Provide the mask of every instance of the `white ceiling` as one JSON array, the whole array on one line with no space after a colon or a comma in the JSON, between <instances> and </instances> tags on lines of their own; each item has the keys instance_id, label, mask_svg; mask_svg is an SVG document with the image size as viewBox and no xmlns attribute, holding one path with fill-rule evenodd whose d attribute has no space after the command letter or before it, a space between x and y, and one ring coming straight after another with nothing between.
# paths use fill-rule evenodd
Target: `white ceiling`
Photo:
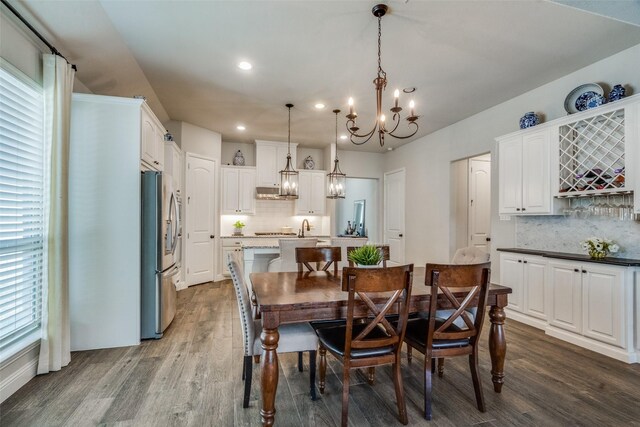
<instances>
[{"instance_id":1,"label":"white ceiling","mask_svg":"<svg viewBox=\"0 0 640 427\"><path fill-rule=\"evenodd\" d=\"M251 142L255 139L287 140L287 101L296 105L292 113L292 141L311 147L322 147L334 141L335 125L332 108L346 109L347 97L354 96L362 130L373 121L375 102L372 81L376 73L376 44L377 22L370 11L377 1L109 1L30 0L15 4L79 69L77 76L93 93L121 96L145 95L161 120L181 120L222 133L224 141ZM549 2L539 1L405 1L387 1L391 11L383 18L382 65L390 79L384 101L386 110L391 106L393 89L414 86L420 130L414 139L435 131L640 42L640 27ZM249 60L255 67L246 73L235 66L241 60ZM382 151L375 140L360 148L369 151ZM387 138L385 148L408 142ZM319 112L312 106L321 101L328 107ZM340 133L344 133L345 119L341 112L339 123ZM357 149L348 142L339 142L339 148ZM243 133L234 129L239 122L248 127ZM400 101L406 105L408 94Z\"/></svg>"}]
</instances>

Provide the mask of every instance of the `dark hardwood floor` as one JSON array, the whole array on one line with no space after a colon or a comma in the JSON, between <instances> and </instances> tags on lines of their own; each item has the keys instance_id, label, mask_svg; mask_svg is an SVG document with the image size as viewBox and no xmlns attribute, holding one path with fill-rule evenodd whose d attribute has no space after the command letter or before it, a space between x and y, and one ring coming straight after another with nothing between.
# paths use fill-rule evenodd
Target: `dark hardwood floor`
<instances>
[{"instance_id":1,"label":"dark hardwood floor","mask_svg":"<svg viewBox=\"0 0 640 427\"><path fill-rule=\"evenodd\" d=\"M0 426L84 426L97 425L120 426L259 426L259 368L255 364L250 408L242 409L242 338L234 293L229 281L197 286L178 292L178 314L162 340L142 342L141 346L72 353L72 363L60 372L36 377L0 406ZM466 358L447 359L444 377L434 379L433 421L422 419L422 356L414 353L414 364L402 366L410 426L457 426L472 425L495 426L611 426L640 425L640 365L628 365L546 336L540 331L510 320L506 327L508 343L505 384L501 395L492 391L488 350L484 339L480 365L487 410L484 414L476 409L471 379ZM326 393L313 403L308 396L308 359L303 374L297 371L295 353L280 356L281 371L277 400L276 426L339 426L341 403L340 367L335 358L329 358ZM354 426L398 426L390 367L377 368L375 385L370 386L361 372L351 376L350 424Z\"/></svg>"}]
</instances>

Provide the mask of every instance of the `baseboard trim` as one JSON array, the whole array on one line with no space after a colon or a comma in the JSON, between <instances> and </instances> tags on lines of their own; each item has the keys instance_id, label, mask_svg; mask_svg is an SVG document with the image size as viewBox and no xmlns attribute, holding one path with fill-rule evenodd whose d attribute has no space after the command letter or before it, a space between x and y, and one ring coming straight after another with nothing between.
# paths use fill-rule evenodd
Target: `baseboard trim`
<instances>
[{"instance_id":1,"label":"baseboard trim","mask_svg":"<svg viewBox=\"0 0 640 427\"><path fill-rule=\"evenodd\" d=\"M512 319L536 328L541 330L545 330L548 326L547 322L541 319L536 318L511 310L507 307L504 309L508 319Z\"/></svg>"},{"instance_id":2,"label":"baseboard trim","mask_svg":"<svg viewBox=\"0 0 640 427\"><path fill-rule=\"evenodd\" d=\"M28 347L24 350L11 361L0 368L0 378L5 377L0 383L0 403L4 402L9 397L36 376L39 353L38 355L39 341Z\"/></svg>"},{"instance_id":3,"label":"baseboard trim","mask_svg":"<svg viewBox=\"0 0 640 427\"><path fill-rule=\"evenodd\" d=\"M629 364L638 362L638 355L636 351L628 351L624 349L611 346L580 335L577 335L549 325L544 332L548 335L570 343L607 356Z\"/></svg>"}]
</instances>

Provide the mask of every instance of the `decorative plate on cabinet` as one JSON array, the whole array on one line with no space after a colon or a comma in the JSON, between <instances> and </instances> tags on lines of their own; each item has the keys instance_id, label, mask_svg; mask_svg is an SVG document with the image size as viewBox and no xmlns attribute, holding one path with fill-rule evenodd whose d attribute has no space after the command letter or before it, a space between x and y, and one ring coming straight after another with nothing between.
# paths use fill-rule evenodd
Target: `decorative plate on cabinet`
<instances>
[{"instance_id":1,"label":"decorative plate on cabinet","mask_svg":"<svg viewBox=\"0 0 640 427\"><path fill-rule=\"evenodd\" d=\"M565 99L564 104L565 110L570 114L576 113L588 109L587 101L594 97L594 95L598 95L603 96L604 92L603 88L599 85L595 83L587 83L589 84L584 84L577 87L570 92Z\"/></svg>"}]
</instances>

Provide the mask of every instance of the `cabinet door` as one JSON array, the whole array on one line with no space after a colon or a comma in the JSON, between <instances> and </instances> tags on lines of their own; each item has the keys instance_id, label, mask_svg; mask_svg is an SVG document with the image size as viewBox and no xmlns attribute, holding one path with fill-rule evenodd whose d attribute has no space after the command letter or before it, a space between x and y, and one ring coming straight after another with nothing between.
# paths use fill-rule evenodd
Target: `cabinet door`
<instances>
[{"instance_id":1,"label":"cabinet door","mask_svg":"<svg viewBox=\"0 0 640 427\"><path fill-rule=\"evenodd\" d=\"M550 164L550 134L548 128L543 130L522 136L522 212L527 213L551 213L551 187Z\"/></svg>"},{"instance_id":2,"label":"cabinet door","mask_svg":"<svg viewBox=\"0 0 640 427\"><path fill-rule=\"evenodd\" d=\"M624 272L622 268L606 267L593 263L585 263L582 268L583 302L583 335L607 343L624 347L624 334L621 332L625 330L624 319L623 283Z\"/></svg>"},{"instance_id":3,"label":"cabinet door","mask_svg":"<svg viewBox=\"0 0 640 427\"><path fill-rule=\"evenodd\" d=\"M181 150L174 147L172 151L172 167L174 183L174 187L178 193L182 193L183 173L183 156Z\"/></svg>"},{"instance_id":4,"label":"cabinet door","mask_svg":"<svg viewBox=\"0 0 640 427\"><path fill-rule=\"evenodd\" d=\"M279 164L278 159L278 149L277 145L273 144L256 143L256 167L257 173L256 182L256 186L265 187L279 186L279 180L278 171L285 167L278 168Z\"/></svg>"},{"instance_id":5,"label":"cabinet door","mask_svg":"<svg viewBox=\"0 0 640 427\"><path fill-rule=\"evenodd\" d=\"M154 134L155 156L154 163L158 169L158 170L163 171L164 169L164 129L158 125L154 123Z\"/></svg>"},{"instance_id":6,"label":"cabinet door","mask_svg":"<svg viewBox=\"0 0 640 427\"><path fill-rule=\"evenodd\" d=\"M155 136L155 124L149 115L143 110L142 113L142 124L141 147L141 159L149 164L149 165L156 166L154 162L156 156L155 149L156 151Z\"/></svg>"},{"instance_id":7,"label":"cabinet door","mask_svg":"<svg viewBox=\"0 0 640 427\"><path fill-rule=\"evenodd\" d=\"M549 262L548 268L551 293L551 301L552 301L549 321L551 325L573 332L578 333L582 333L582 290L581 265L572 263L557 261Z\"/></svg>"},{"instance_id":8,"label":"cabinet door","mask_svg":"<svg viewBox=\"0 0 640 427\"><path fill-rule=\"evenodd\" d=\"M310 210L313 215L324 215L325 213L326 198L325 195L325 176L324 172L313 172L311 175L311 195Z\"/></svg>"},{"instance_id":9,"label":"cabinet door","mask_svg":"<svg viewBox=\"0 0 640 427\"><path fill-rule=\"evenodd\" d=\"M521 256L509 253L501 253L500 258L500 284L511 288L512 292L508 297L508 308L515 311L522 312L524 311L523 302L523 265Z\"/></svg>"},{"instance_id":10,"label":"cabinet door","mask_svg":"<svg viewBox=\"0 0 640 427\"><path fill-rule=\"evenodd\" d=\"M521 136L499 142L499 156L498 160L499 176L499 214L513 214L521 212L522 202L522 151Z\"/></svg>"},{"instance_id":11,"label":"cabinet door","mask_svg":"<svg viewBox=\"0 0 640 427\"><path fill-rule=\"evenodd\" d=\"M299 196L296 202L296 215L307 215L311 214L312 185L312 173L303 171L299 171Z\"/></svg>"},{"instance_id":12,"label":"cabinet door","mask_svg":"<svg viewBox=\"0 0 640 427\"><path fill-rule=\"evenodd\" d=\"M238 207L239 211L245 214L255 214L255 198L256 176L256 169L250 169L246 170L240 169L238 177Z\"/></svg>"},{"instance_id":13,"label":"cabinet door","mask_svg":"<svg viewBox=\"0 0 640 427\"><path fill-rule=\"evenodd\" d=\"M524 256L523 262L524 298L524 310L525 314L545 320L547 319L549 295L547 289L546 267L547 263L542 257L534 257Z\"/></svg>"},{"instance_id":14,"label":"cabinet door","mask_svg":"<svg viewBox=\"0 0 640 427\"><path fill-rule=\"evenodd\" d=\"M221 212L224 214L239 214L239 170L235 168L222 168L222 201Z\"/></svg>"}]
</instances>

